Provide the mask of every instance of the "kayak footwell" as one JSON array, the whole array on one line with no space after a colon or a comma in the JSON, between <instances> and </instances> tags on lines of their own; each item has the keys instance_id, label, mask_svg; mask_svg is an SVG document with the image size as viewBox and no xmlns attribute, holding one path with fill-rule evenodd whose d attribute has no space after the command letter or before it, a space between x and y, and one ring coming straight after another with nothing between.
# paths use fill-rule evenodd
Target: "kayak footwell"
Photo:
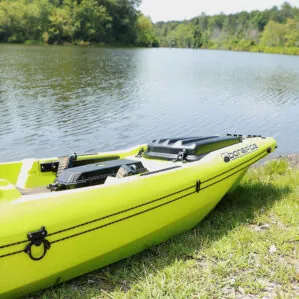
<instances>
[{"instance_id":1,"label":"kayak footwell","mask_svg":"<svg viewBox=\"0 0 299 299\"><path fill-rule=\"evenodd\" d=\"M46 187L30 188L18 188L17 186L18 191L22 194L20 195L31 195L45 193L50 193L51 191Z\"/></svg>"}]
</instances>

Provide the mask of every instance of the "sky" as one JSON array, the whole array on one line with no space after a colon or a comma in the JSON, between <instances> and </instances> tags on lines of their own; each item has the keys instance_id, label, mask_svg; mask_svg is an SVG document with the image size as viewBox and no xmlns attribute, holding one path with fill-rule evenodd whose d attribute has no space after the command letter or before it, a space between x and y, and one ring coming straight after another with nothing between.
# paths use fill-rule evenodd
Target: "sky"
<instances>
[{"instance_id":1,"label":"sky","mask_svg":"<svg viewBox=\"0 0 299 299\"><path fill-rule=\"evenodd\" d=\"M215 0L143 0L140 8L143 14L147 16L150 16L153 22L161 21L178 20L189 19L199 15L203 12L210 16L222 12L226 14L229 13L234 13L245 10L247 11L256 10L262 10L273 7L275 5L279 6L285 2L285 0ZM287 2L298 7L299 7L299 0L288 0Z\"/></svg>"}]
</instances>

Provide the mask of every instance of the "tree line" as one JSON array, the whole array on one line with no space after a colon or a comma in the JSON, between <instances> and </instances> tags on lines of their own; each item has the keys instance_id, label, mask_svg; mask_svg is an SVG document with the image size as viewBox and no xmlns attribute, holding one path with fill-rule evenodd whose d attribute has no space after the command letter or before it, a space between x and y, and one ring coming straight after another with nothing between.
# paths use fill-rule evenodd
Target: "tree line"
<instances>
[{"instance_id":1,"label":"tree line","mask_svg":"<svg viewBox=\"0 0 299 299\"><path fill-rule=\"evenodd\" d=\"M0 41L5 42L27 43L40 42L51 44L78 43L87 43L92 42L114 44L127 44L143 46L149 46L157 44L152 23L149 18L142 15L138 10L141 0L0 0Z\"/></svg>"},{"instance_id":2,"label":"tree line","mask_svg":"<svg viewBox=\"0 0 299 299\"><path fill-rule=\"evenodd\" d=\"M147 47L156 46L169 47L222 49L246 51L274 52L278 53L299 54L299 8L292 6L286 2L280 7L275 6L270 9L262 11L243 12L226 15L222 13L214 16L208 16L204 13L190 20L152 23L149 17L144 16L138 9L142 0L0 0L0 42L63 44L67 43L78 44L88 44L92 42L106 44L133 45Z\"/></svg>"},{"instance_id":3,"label":"tree line","mask_svg":"<svg viewBox=\"0 0 299 299\"><path fill-rule=\"evenodd\" d=\"M159 22L155 24L155 31L161 46L168 47L191 48L226 49L230 50L252 51L284 53L293 54L299 54L299 8L292 6L286 2L279 8L276 6L263 11L255 11L249 12L243 11L239 13L226 15L220 14L212 16L208 16L203 13L199 16L187 21L181 21Z\"/></svg>"}]
</instances>

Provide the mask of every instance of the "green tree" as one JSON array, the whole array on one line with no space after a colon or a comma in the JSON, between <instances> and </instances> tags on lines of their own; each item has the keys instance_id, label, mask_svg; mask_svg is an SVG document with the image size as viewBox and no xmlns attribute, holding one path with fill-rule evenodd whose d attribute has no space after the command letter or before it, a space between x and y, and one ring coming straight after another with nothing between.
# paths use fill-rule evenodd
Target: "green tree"
<instances>
[{"instance_id":1,"label":"green tree","mask_svg":"<svg viewBox=\"0 0 299 299\"><path fill-rule=\"evenodd\" d=\"M66 7L62 8L58 7L53 9L52 14L49 18L51 23L50 25L49 32L49 40L51 43L56 42L59 44L63 44L63 41L67 41L71 42L73 38L74 29L73 22L71 15L71 11L70 8Z\"/></svg>"},{"instance_id":2,"label":"green tree","mask_svg":"<svg viewBox=\"0 0 299 299\"><path fill-rule=\"evenodd\" d=\"M177 47L183 47L190 48L194 46L194 30L192 25L181 24L175 28L175 43Z\"/></svg>"},{"instance_id":3,"label":"green tree","mask_svg":"<svg viewBox=\"0 0 299 299\"><path fill-rule=\"evenodd\" d=\"M150 18L147 17L143 15L141 15L138 17L137 24L137 37L136 41L137 45L142 46L152 46L155 40L155 36L153 28L153 25L150 19Z\"/></svg>"},{"instance_id":4,"label":"green tree","mask_svg":"<svg viewBox=\"0 0 299 299\"><path fill-rule=\"evenodd\" d=\"M223 13L209 17L204 13L188 21L159 22L155 24L141 14L138 10L141 0L0 0L0 41L17 42L27 42L33 40L62 44L66 42L73 42L82 41L127 44L133 44L143 46L157 46L159 41L160 45L172 47L217 48L243 50L264 50L294 53L299 53L298 37L299 9L286 2L280 7L274 6L270 9L262 11L242 12L235 14L224 15Z\"/></svg>"},{"instance_id":5,"label":"green tree","mask_svg":"<svg viewBox=\"0 0 299 299\"><path fill-rule=\"evenodd\" d=\"M203 44L202 35L202 31L199 25L198 25L194 27L194 47L196 48L200 48Z\"/></svg>"},{"instance_id":6,"label":"green tree","mask_svg":"<svg viewBox=\"0 0 299 299\"><path fill-rule=\"evenodd\" d=\"M257 51L277 51L287 53L299 53L298 44L298 36L299 8L292 6L285 2L280 8L275 6L270 9L262 11L242 12L234 14L225 15L222 13L218 15L208 16L203 13L189 21L181 21L159 22L154 25L157 36L160 41L162 46L179 47L194 47L230 49L234 50Z\"/></svg>"},{"instance_id":7,"label":"green tree","mask_svg":"<svg viewBox=\"0 0 299 299\"><path fill-rule=\"evenodd\" d=\"M286 26L285 24L286 29L285 40L285 46L290 47L299 47L299 21L291 20L293 19L288 19L287 22Z\"/></svg>"},{"instance_id":8,"label":"green tree","mask_svg":"<svg viewBox=\"0 0 299 299\"><path fill-rule=\"evenodd\" d=\"M268 23L265 27L265 29L262 35L261 41L261 45L263 46L272 47L279 47L284 45L286 33L286 27L283 25L271 20Z\"/></svg>"},{"instance_id":9,"label":"green tree","mask_svg":"<svg viewBox=\"0 0 299 299\"><path fill-rule=\"evenodd\" d=\"M16 42L21 42L25 40L23 35L25 7L24 3L20 2L21 3L13 2L8 2L0 2L0 30L2 37L5 41Z\"/></svg>"},{"instance_id":10,"label":"green tree","mask_svg":"<svg viewBox=\"0 0 299 299\"><path fill-rule=\"evenodd\" d=\"M118 42L124 44L134 44L137 37L137 18L139 14L138 7L141 1L139 0L0 0L0 41L23 42L29 39L40 40L44 40L45 42L61 44L65 42L70 42L75 39L80 40L102 42Z\"/></svg>"},{"instance_id":11,"label":"green tree","mask_svg":"<svg viewBox=\"0 0 299 299\"><path fill-rule=\"evenodd\" d=\"M112 16L112 21L111 26L108 33L109 38L108 41L117 42L128 44L133 44L136 40L137 35L136 26L137 21L138 17L138 13L137 9L141 2L141 0L98 0L99 4L104 6L107 10L108 14Z\"/></svg>"},{"instance_id":12,"label":"green tree","mask_svg":"<svg viewBox=\"0 0 299 299\"><path fill-rule=\"evenodd\" d=\"M105 7L97 4L99 3L95 0L83 0L80 4L75 5L73 14L74 30L75 31L74 36L75 38L79 38L85 41L95 41L99 42L104 40L105 32L106 28L108 28L112 20L111 16L108 13Z\"/></svg>"}]
</instances>

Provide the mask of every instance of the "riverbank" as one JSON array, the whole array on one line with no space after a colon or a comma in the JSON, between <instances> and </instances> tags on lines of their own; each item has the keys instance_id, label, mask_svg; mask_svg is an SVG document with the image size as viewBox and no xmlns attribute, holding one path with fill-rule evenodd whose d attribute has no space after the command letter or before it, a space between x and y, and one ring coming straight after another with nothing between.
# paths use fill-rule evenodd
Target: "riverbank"
<instances>
[{"instance_id":1,"label":"riverbank","mask_svg":"<svg viewBox=\"0 0 299 299\"><path fill-rule=\"evenodd\" d=\"M295 169L299 169L299 154L293 153L294 154L290 154L284 157L288 160L288 162L290 167Z\"/></svg>"},{"instance_id":2,"label":"riverbank","mask_svg":"<svg viewBox=\"0 0 299 299\"><path fill-rule=\"evenodd\" d=\"M249 44L244 44L240 43L240 44L233 46L227 46L215 44L208 47L194 48L193 49L217 50L231 51L240 52L263 53L268 54L273 54L294 55L299 55L299 47L263 47L259 45L252 46ZM167 48L169 47L161 45L161 48ZM183 49L187 49L185 48L180 48Z\"/></svg>"},{"instance_id":3,"label":"riverbank","mask_svg":"<svg viewBox=\"0 0 299 299\"><path fill-rule=\"evenodd\" d=\"M270 47L250 46L241 46L231 47L225 48L227 47L217 46L216 45L205 49L216 50L224 50L242 52L260 53L275 54L294 55L299 55L299 47Z\"/></svg>"},{"instance_id":4,"label":"riverbank","mask_svg":"<svg viewBox=\"0 0 299 299\"><path fill-rule=\"evenodd\" d=\"M237 47L235 48L226 48L214 46L209 48L199 48L197 49L214 50L220 50L240 52L262 53L269 54L295 55L299 55L299 48L296 47L290 48L277 47L273 48L268 47L266 48L262 48L255 46L256 47L242 48ZM97 43L81 41L77 41L73 43L65 43L58 46L74 46L88 47L92 46L101 47L110 47L115 48L113 47L124 48L141 48L133 45L128 45L117 43L108 44L104 43ZM53 45L46 44L40 41L29 40L19 45L29 45L51 46ZM16 44L14 43L1 43L4 44ZM160 48L165 48L164 46ZM55 43L54 46L57 46Z\"/></svg>"},{"instance_id":5,"label":"riverbank","mask_svg":"<svg viewBox=\"0 0 299 299\"><path fill-rule=\"evenodd\" d=\"M299 218L298 214L299 204L299 155L294 154L268 162L264 165L251 169L242 181L240 187L233 193L225 197L210 215L195 228L164 243L132 257L74 280L40 293L33 298L131 298L144 297L148 298L167 297L189 298L193 297L216 298L294 298L299 296L298 232Z\"/></svg>"},{"instance_id":6,"label":"riverbank","mask_svg":"<svg viewBox=\"0 0 299 299\"><path fill-rule=\"evenodd\" d=\"M236 48L226 48L215 46L207 48L198 48L196 49L215 50L219 50L239 52L261 53L270 54L294 55L299 55L299 48L297 47L288 48L280 47L273 47L261 48L257 46L246 48L234 47ZM116 43L109 44L103 43L98 43L82 41L77 41L73 43L63 43L58 46L72 46L91 47L95 46L95 47L128 48L144 48L131 45ZM51 46L53 45L43 43L42 41L28 40L23 43L17 43L21 45L31 46L32 45L47 46ZM5 43L0 43L1 44L16 44L16 43ZM52 44L55 46L58 44ZM167 47L159 47L161 48L165 48Z\"/></svg>"}]
</instances>

